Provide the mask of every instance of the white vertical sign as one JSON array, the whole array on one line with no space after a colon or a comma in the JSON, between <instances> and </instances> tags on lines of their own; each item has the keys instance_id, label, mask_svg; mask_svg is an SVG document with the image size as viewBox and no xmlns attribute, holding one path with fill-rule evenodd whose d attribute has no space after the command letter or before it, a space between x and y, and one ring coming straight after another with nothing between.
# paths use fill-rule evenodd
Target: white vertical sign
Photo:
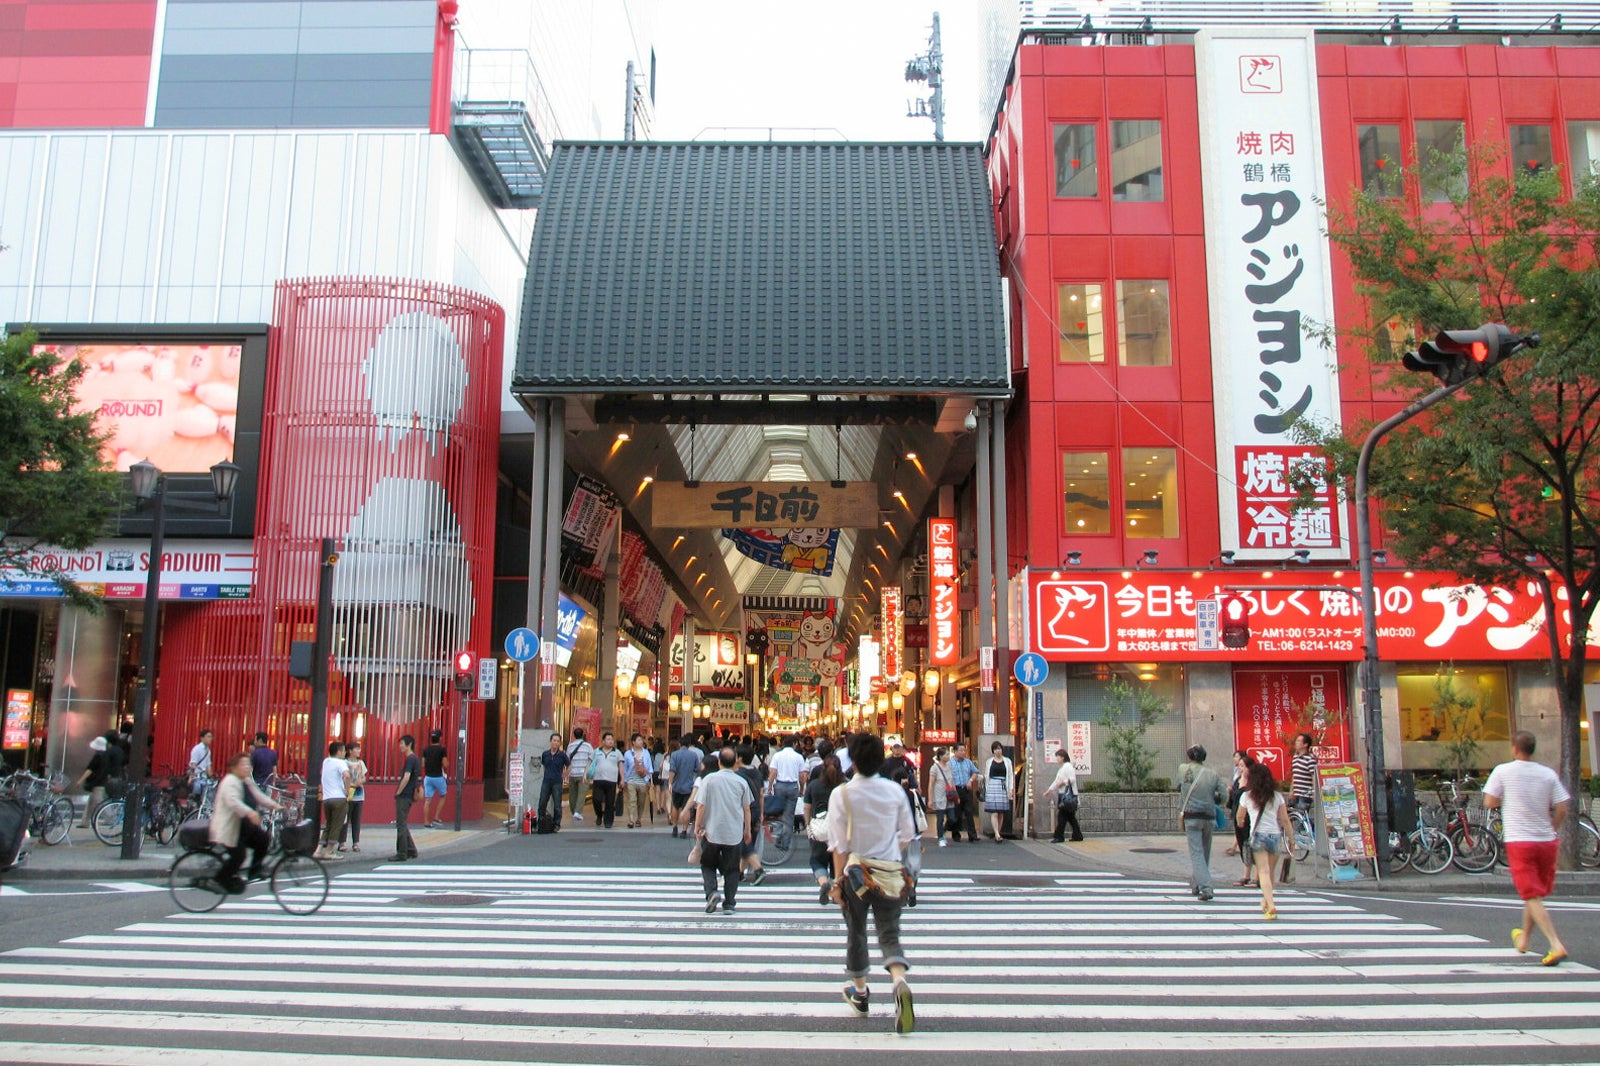
<instances>
[{"instance_id":1,"label":"white vertical sign","mask_svg":"<svg viewBox=\"0 0 1600 1066\"><path fill-rule=\"evenodd\" d=\"M1314 35L1308 30L1202 30L1195 35L1218 458L1222 546L1245 558L1282 559L1292 550L1309 549L1313 558L1341 558L1347 533L1344 512L1327 490L1320 505L1296 511L1291 475L1296 468L1326 469L1320 451L1295 444L1287 430L1297 416L1338 426L1339 396L1335 354L1304 332L1306 326L1332 324L1331 260L1318 203L1324 191Z\"/></svg>"}]
</instances>

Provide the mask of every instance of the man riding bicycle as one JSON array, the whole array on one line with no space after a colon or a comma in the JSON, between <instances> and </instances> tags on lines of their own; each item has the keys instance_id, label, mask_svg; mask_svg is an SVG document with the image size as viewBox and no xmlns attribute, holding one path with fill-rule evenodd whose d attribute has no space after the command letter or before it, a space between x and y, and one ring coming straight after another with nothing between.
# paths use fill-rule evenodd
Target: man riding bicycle
<instances>
[{"instance_id":1,"label":"man riding bicycle","mask_svg":"<svg viewBox=\"0 0 1600 1066\"><path fill-rule=\"evenodd\" d=\"M258 788L251 779L251 761L248 753L240 752L231 758L216 790L215 808L210 821L210 840L229 849L228 856L218 872L218 880L230 894L241 894L248 882L238 876L248 847L253 852L248 881L262 878L262 868L271 845L271 835L263 826L260 811L282 809L279 805Z\"/></svg>"}]
</instances>

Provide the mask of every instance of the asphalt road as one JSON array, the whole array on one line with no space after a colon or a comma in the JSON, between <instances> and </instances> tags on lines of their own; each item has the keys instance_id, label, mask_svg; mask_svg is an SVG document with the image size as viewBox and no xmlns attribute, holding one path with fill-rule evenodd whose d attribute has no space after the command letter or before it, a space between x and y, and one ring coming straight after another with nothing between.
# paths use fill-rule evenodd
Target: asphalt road
<instances>
[{"instance_id":1,"label":"asphalt road","mask_svg":"<svg viewBox=\"0 0 1600 1066\"><path fill-rule=\"evenodd\" d=\"M337 1056L341 1062L483 1061L692 1064L793 1062L858 1063L862 1052L909 1063L1031 1060L1165 1064L1248 1059L1312 1063L1593 1062L1600 1059L1600 976L1582 962L1600 959L1600 900L1561 903L1557 916L1574 961L1549 969L1509 949L1516 901L1482 896L1377 898L1304 886L1281 893L1279 921L1263 921L1253 892L1224 888L1210 905L1193 900L1179 882L1084 868L1014 844L960 844L930 851L917 909L906 912L905 942L918 995L919 1030L906 1038L892 1034L887 981L875 973L872 1017L856 1020L841 1001L843 936L836 910L820 908L801 853L761 885L742 889L737 916L708 915L684 845L663 831L571 827L555 837L488 838L486 845L404 865L343 864L326 907L311 917L286 916L261 889L206 916L180 915L165 893L132 884L33 881L0 901L0 1061L126 1063L202 1061L225 1049L229 1065Z\"/></svg>"}]
</instances>

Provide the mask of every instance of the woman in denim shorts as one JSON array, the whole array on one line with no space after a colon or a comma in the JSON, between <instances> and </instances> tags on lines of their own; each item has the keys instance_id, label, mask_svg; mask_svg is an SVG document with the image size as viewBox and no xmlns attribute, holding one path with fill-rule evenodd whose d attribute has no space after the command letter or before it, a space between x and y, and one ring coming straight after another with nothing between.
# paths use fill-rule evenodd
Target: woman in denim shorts
<instances>
[{"instance_id":1,"label":"woman in denim shorts","mask_svg":"<svg viewBox=\"0 0 1600 1066\"><path fill-rule=\"evenodd\" d=\"M1253 853L1262 898L1261 908L1267 921L1277 918L1273 894L1273 867L1291 832L1286 803L1270 770L1264 765L1257 763L1248 769L1247 789L1240 798L1240 806L1249 814L1250 826L1249 845Z\"/></svg>"}]
</instances>

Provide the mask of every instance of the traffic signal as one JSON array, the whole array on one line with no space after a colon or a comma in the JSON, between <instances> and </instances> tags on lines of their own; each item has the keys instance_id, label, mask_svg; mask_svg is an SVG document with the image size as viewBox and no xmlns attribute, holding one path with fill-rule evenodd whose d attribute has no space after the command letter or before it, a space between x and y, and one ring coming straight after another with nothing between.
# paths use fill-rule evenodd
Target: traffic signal
<instances>
[{"instance_id":1,"label":"traffic signal","mask_svg":"<svg viewBox=\"0 0 1600 1066\"><path fill-rule=\"evenodd\" d=\"M455 688L458 692L467 693L473 689L475 680L474 673L474 657L471 651L461 651L455 658Z\"/></svg>"},{"instance_id":2,"label":"traffic signal","mask_svg":"<svg viewBox=\"0 0 1600 1066\"><path fill-rule=\"evenodd\" d=\"M1402 362L1407 369L1432 373L1445 385L1454 385L1485 374L1497 363L1525 347L1537 346L1539 334L1516 336L1505 325L1485 324L1474 330L1449 330L1439 332L1432 341L1422 343L1416 352L1405 353Z\"/></svg>"},{"instance_id":3,"label":"traffic signal","mask_svg":"<svg viewBox=\"0 0 1600 1066\"><path fill-rule=\"evenodd\" d=\"M1220 605L1221 623L1221 642L1224 647L1232 649L1243 649L1248 647L1250 636L1249 624L1251 613L1249 603L1242 597L1235 595L1229 595L1222 600Z\"/></svg>"}]
</instances>

